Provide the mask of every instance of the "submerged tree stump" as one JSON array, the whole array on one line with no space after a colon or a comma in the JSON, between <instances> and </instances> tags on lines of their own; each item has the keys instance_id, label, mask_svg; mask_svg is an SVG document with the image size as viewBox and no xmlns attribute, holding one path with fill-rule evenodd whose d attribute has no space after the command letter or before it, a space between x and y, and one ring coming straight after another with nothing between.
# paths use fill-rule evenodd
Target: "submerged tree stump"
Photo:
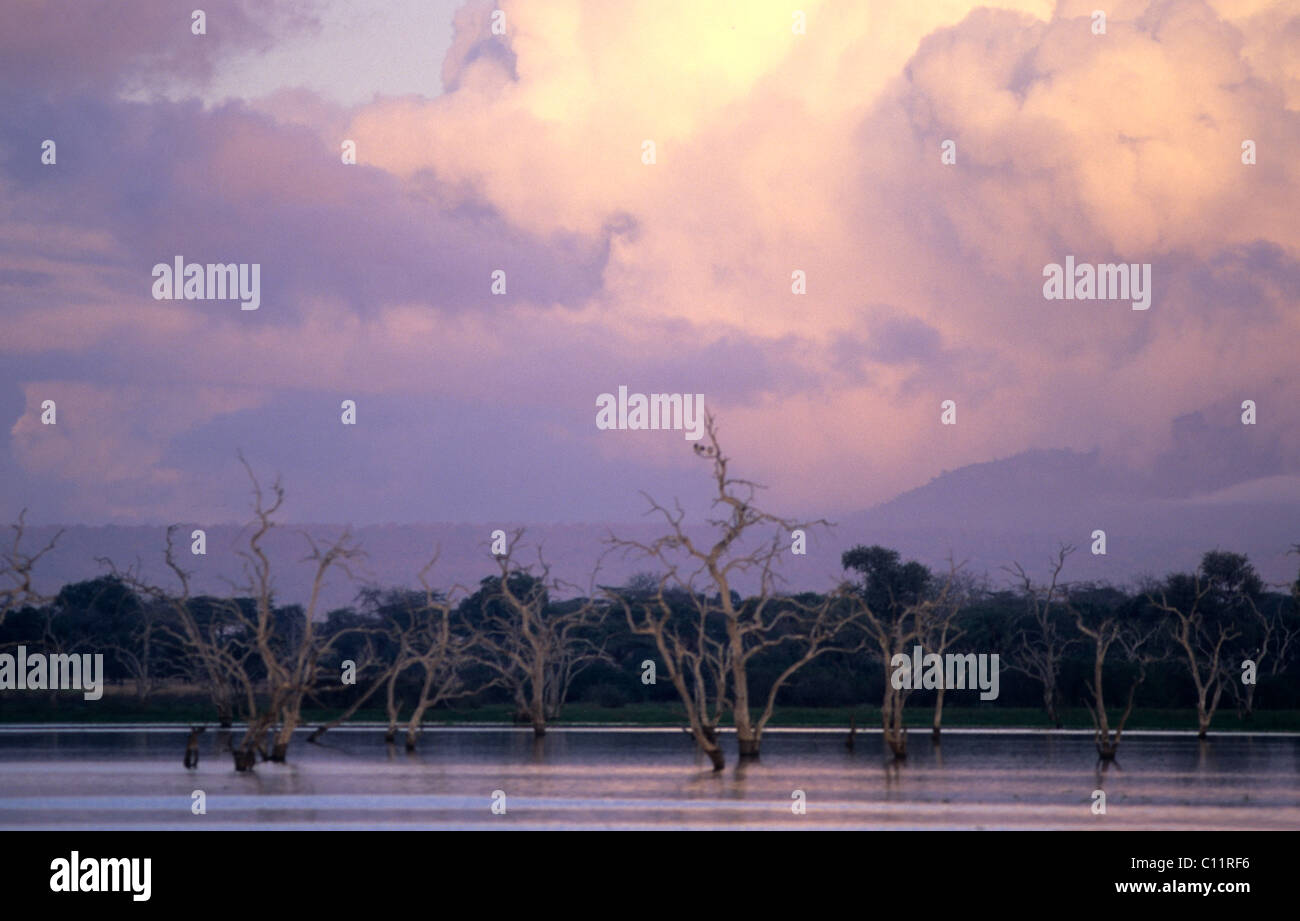
<instances>
[{"instance_id":1,"label":"submerged tree stump","mask_svg":"<svg viewBox=\"0 0 1300 921\"><path fill-rule=\"evenodd\" d=\"M205 731L205 727L200 726L192 728L187 741L183 764L186 769L197 769L199 762L199 749L198 736Z\"/></svg>"}]
</instances>

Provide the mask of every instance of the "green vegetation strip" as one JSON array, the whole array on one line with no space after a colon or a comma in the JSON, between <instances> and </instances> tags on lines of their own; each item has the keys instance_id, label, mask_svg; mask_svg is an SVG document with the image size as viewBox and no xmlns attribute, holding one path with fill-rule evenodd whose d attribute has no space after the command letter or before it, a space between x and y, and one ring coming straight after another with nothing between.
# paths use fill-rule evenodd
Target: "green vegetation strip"
<instances>
[{"instance_id":1,"label":"green vegetation strip","mask_svg":"<svg viewBox=\"0 0 1300 921\"><path fill-rule=\"evenodd\" d=\"M107 696L98 702L68 701L57 705L22 706L8 699L0 709L0 724L34 724L54 722L115 723L186 723L214 725L212 710L201 701L170 698L142 705L132 700ZM684 726L685 718L680 706L651 703L636 703L613 707L576 703L567 706L560 718L551 722L557 726L587 724L614 726ZM847 731L851 717L862 731L880 728L880 712L877 707L835 708L786 707L776 709L771 725L778 727L838 728ZM1051 728L1042 711L1033 708L963 707L945 707L943 728ZM1211 732L1300 731L1300 710L1257 711L1247 720L1240 720L1235 712L1227 710L1217 714ZM493 723L512 726L512 709L506 705L431 712L424 721L427 726L471 723ZM1196 711L1189 709L1135 711L1127 729L1196 730ZM907 709L905 722L914 731L929 732L932 714L928 706ZM1087 711L1081 708L1062 711L1063 728L1092 729ZM304 710L305 725L312 726L339 714L339 710ZM350 722L385 722L383 709L363 709L356 713Z\"/></svg>"}]
</instances>

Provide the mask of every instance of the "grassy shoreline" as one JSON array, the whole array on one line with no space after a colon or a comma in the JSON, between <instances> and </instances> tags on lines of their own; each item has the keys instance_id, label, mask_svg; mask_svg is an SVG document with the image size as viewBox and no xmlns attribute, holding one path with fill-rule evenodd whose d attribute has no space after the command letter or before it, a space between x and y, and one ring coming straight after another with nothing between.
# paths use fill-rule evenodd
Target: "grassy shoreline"
<instances>
[{"instance_id":1,"label":"grassy shoreline","mask_svg":"<svg viewBox=\"0 0 1300 921\"><path fill-rule=\"evenodd\" d=\"M0 725L33 725L58 722L141 724L182 723L216 725L212 709L202 701L170 699L140 704L137 700L107 697L99 701L61 701L58 706L16 706L12 698L0 706ZM668 727L685 725L685 718L679 705L634 702L617 708L576 702L566 707L563 716L551 723L556 726L585 725ZM860 729L869 730L880 726L879 708L863 706L815 708L797 707L776 708L770 727L848 729L851 717ZM1041 710L1030 708L950 707L944 708L944 728L1041 729L1052 728ZM1229 709L1217 713L1210 731L1217 733L1281 731L1300 731L1300 710L1257 711L1249 720L1240 720L1236 712ZM492 724L515 725L508 705L490 705L481 707L438 711L427 715L424 725ZM1134 711L1127 729L1196 730L1195 710L1189 709ZM933 714L928 706L908 709L905 724L915 731L929 731ZM1063 729L1092 729L1086 709L1067 709L1062 713ZM316 725L338 715L340 710L304 709L304 725ZM387 722L382 708L368 708L358 711L349 722Z\"/></svg>"}]
</instances>

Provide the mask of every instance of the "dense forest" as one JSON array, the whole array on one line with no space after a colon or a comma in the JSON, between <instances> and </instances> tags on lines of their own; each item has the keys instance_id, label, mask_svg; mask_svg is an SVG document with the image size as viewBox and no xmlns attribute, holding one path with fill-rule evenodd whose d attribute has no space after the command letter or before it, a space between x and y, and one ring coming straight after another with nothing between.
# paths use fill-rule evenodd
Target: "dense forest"
<instances>
[{"instance_id":1,"label":"dense forest","mask_svg":"<svg viewBox=\"0 0 1300 921\"><path fill-rule=\"evenodd\" d=\"M1165 709L1195 707L1197 693L1185 655L1176 647L1176 617L1158 608L1161 589L1194 597L1197 574L1178 574L1155 586L1134 590L1088 584L1058 584L1050 605L1045 586L995 588L972 584L951 621L953 640L943 651L1001 653L1001 691L995 702L949 695L947 706L1041 707L1046 725L1057 721L1057 709L1086 700L1096 642L1078 631L1073 618L1076 611L1165 624L1159 653L1136 697L1137 707ZM0 625L0 652L20 646L54 652L103 652L106 681L145 703L163 690L184 687L208 693L202 662L188 651L176 611L136 592L122 577L111 575L66 586L49 603L16 608ZM1221 649L1226 700L1239 717L1261 709L1300 709L1295 635L1300 629L1297 589L1284 593L1249 585L1216 591L1204 610L1207 624L1220 619L1235 634ZM326 652L316 664L321 673L336 676L311 692L324 708L344 709L368 690L367 674L392 670L401 652L403 633L430 616L423 591L362 589L354 606L328 612L316 636ZM641 702L676 702L676 692L669 682L644 683L642 663L657 656L653 638L632 633L624 617L607 605L595 605L601 614L572 636L580 658L549 715L558 716L564 701L583 701L613 709ZM863 649L828 653L809 661L782 687L779 703L796 707L843 707L880 702L886 677L879 654ZM263 683L266 667L257 661L251 633L231 611L254 612L255 599L197 597L186 603L201 629L225 635L237 659L247 659L251 678ZM462 689L482 688L447 700L445 706L463 708L513 700L510 688L489 678L489 670L468 656ZM798 642L759 652L749 666L751 694L765 696L777 676L800 656ZM499 577L492 576L451 611L451 629L472 633L501 592ZM287 649L302 635L303 606L286 604L272 610L277 644ZM413 666L394 674L394 700L408 711L423 682L422 669ZM244 716L234 694L216 692L212 697L211 719L228 723ZM1257 579L1244 557L1216 551L1207 554L1199 577L1212 581L1214 566L1240 566ZM591 605L588 599L554 603L539 585L542 621ZM343 661L362 662L355 686L340 684ZM1243 685L1241 663L1250 658L1257 664L1258 685ZM937 692L916 689L908 703L917 707L933 706ZM648 575L617 591L633 598L655 579ZM1054 676L1044 664L1054 642L1059 656ZM515 593L525 594L536 584L516 575ZM791 599L806 605L823 604L825 596L807 595ZM752 608L758 601L734 595L736 609ZM49 715L57 716L59 695L49 692ZM687 616L689 601L677 598L678 616ZM14 700L0 695L0 717ZM373 694L368 700L378 708L384 701Z\"/></svg>"}]
</instances>

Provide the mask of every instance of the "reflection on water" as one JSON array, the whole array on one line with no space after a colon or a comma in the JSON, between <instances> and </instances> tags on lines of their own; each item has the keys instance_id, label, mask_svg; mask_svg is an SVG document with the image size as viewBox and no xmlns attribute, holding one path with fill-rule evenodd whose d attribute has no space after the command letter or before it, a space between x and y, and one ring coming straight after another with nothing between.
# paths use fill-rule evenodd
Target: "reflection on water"
<instances>
[{"instance_id":1,"label":"reflection on water","mask_svg":"<svg viewBox=\"0 0 1300 921\"><path fill-rule=\"evenodd\" d=\"M846 751L843 732L768 731L759 762L736 763L734 739L727 738L728 767L714 775L681 730L562 729L536 741L527 729L427 729L416 754L384 745L380 728L335 729L314 746L300 734L285 765L260 764L252 775L236 775L218 732L204 734L200 769L187 772L181 764L187 732L183 729L11 728L0 729L0 827L9 828L799 828L1055 828L1300 829L1300 736L1222 735L1203 743L1190 735L1134 734L1125 738L1117 763L1101 771L1089 735L952 730L938 746L918 732L909 740L910 758L896 766L885 759L878 734L860 733L855 752ZM506 815L492 815L490 807L494 790L506 793ZM207 815L191 814L191 793L206 793ZM1094 790L1106 792L1106 815L1093 815ZM806 815L792 812L796 789L806 795Z\"/></svg>"}]
</instances>

